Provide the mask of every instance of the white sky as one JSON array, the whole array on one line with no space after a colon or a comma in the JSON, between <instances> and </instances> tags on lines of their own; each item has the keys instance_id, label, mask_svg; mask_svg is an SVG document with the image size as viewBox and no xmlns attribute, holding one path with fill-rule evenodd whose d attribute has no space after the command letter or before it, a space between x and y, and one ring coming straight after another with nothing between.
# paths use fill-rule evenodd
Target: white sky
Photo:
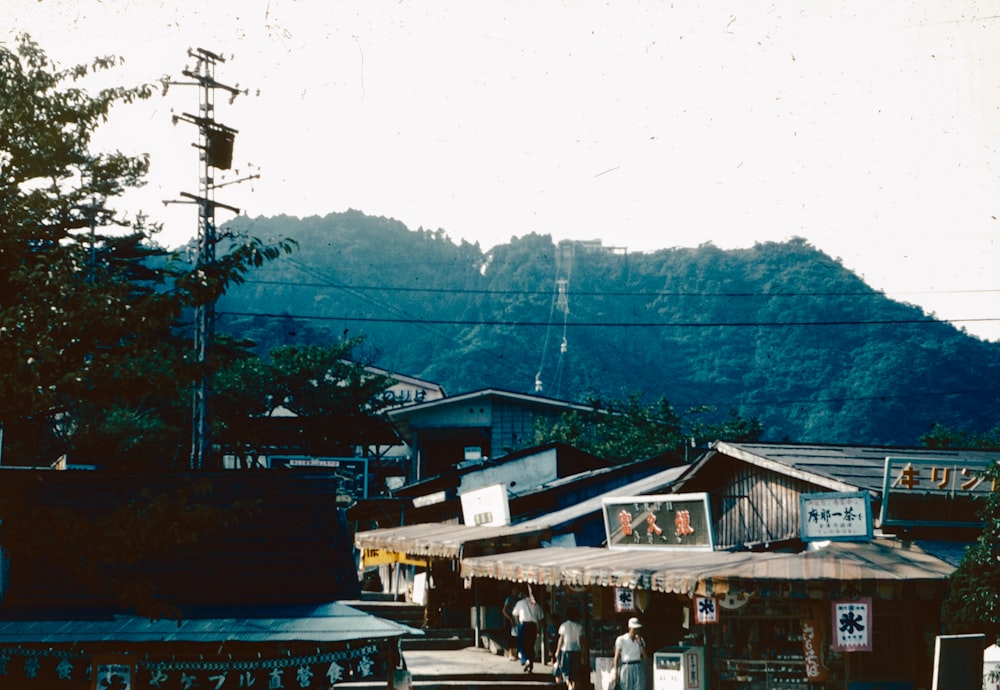
<instances>
[{"instance_id":1,"label":"white sky","mask_svg":"<svg viewBox=\"0 0 1000 690\"><path fill-rule=\"evenodd\" d=\"M876 287L945 319L993 319L956 324L979 336L1000 341L1000 0L803 0L769 3L503 0L3 0L9 25L0 41L26 30L63 67L109 52L125 58L114 82L154 81L165 73L180 79L189 48L204 48L227 57L216 73L219 82L251 89L231 105L220 92L215 117L238 131L233 167L258 166L261 179L220 189L216 198L254 215L326 215L352 208L490 247L534 231L561 239L596 239L634 251L712 242L725 249L801 235ZM160 203L199 189L195 126L170 123L170 112L197 112L199 91L177 86L166 95L116 114L98 139L104 145L153 155L151 182L128 202L168 224L159 241L176 247L197 232L194 207Z\"/></svg>"}]
</instances>

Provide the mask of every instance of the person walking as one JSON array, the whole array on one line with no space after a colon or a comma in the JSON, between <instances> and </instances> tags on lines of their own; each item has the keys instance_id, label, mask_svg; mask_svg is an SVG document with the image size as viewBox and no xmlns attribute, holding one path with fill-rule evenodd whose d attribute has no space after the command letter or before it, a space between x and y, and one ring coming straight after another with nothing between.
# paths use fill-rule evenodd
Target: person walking
<instances>
[{"instance_id":1,"label":"person walking","mask_svg":"<svg viewBox=\"0 0 1000 690\"><path fill-rule=\"evenodd\" d=\"M513 614L513 608L522 597L521 587L513 585L508 595L504 600L502 612L507 624L507 629L509 633L507 645L508 658L512 660L516 660L520 657L519 632L519 625L517 620Z\"/></svg>"},{"instance_id":2,"label":"person walking","mask_svg":"<svg viewBox=\"0 0 1000 690\"><path fill-rule=\"evenodd\" d=\"M533 669L533 662L535 655L535 649L542 613L541 608L534 599L529 589L527 594L521 598L513 608L513 615L519 625L518 647L520 655L520 659L525 673L531 673Z\"/></svg>"},{"instance_id":3,"label":"person walking","mask_svg":"<svg viewBox=\"0 0 1000 690\"><path fill-rule=\"evenodd\" d=\"M619 690L646 690L645 668L642 661L647 655L645 643L640 633L642 625L638 618L633 617L628 620L627 631L616 639L613 663L614 671L614 682Z\"/></svg>"},{"instance_id":4,"label":"person walking","mask_svg":"<svg viewBox=\"0 0 1000 690\"><path fill-rule=\"evenodd\" d=\"M579 622L579 613L577 607L570 607L567 611L566 620L561 623L558 629L558 641L555 652L554 663L557 667L557 677L561 677L565 681L567 690L573 690L580 681L583 674L582 652L583 634L583 627Z\"/></svg>"}]
</instances>

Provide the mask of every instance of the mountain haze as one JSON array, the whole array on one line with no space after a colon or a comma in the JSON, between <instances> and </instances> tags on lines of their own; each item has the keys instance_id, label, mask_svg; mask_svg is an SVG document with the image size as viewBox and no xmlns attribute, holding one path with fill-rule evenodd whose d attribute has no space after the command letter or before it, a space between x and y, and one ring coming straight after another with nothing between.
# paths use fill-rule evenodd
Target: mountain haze
<instances>
[{"instance_id":1,"label":"mountain haze","mask_svg":"<svg viewBox=\"0 0 1000 690\"><path fill-rule=\"evenodd\" d=\"M365 351L358 354L379 367L441 383L451 395L487 387L531 394L538 375L544 396L582 402L592 395L617 398L639 390L650 403L664 394L679 412L702 404L761 418L765 440L807 442L912 445L935 424L977 432L1000 422L1000 347L937 321L917 307L885 298L832 258L800 239L728 251L710 245L635 253L589 241L554 244L549 235L528 234L485 252L477 245L452 242L443 231L411 230L398 221L351 211L322 217L235 218L226 228L262 238L283 237L298 241L298 250L255 271L246 284L236 287L218 304L218 330L254 340L263 354L279 344L324 342L347 335L365 335Z\"/></svg>"}]
</instances>

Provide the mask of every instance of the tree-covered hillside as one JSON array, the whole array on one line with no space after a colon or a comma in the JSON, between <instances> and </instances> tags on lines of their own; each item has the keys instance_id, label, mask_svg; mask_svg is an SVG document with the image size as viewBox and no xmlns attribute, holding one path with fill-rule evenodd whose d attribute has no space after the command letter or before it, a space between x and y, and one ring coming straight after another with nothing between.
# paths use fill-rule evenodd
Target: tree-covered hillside
<instances>
[{"instance_id":1,"label":"tree-covered hillside","mask_svg":"<svg viewBox=\"0 0 1000 690\"><path fill-rule=\"evenodd\" d=\"M531 393L539 380L543 395L582 402L594 394L619 398L640 390L651 403L664 394L678 410L705 404L761 418L765 439L810 442L913 445L937 423L956 429L986 430L1000 421L1000 345L979 340L934 319L916 307L886 299L835 260L800 239L728 251L709 245L636 254L584 242L554 244L550 237L530 233L484 253L478 245L455 244L442 231L410 230L396 221L351 211L324 217L235 219L229 227L261 237L280 236L297 240L299 251L262 268L219 303L219 330L255 340L262 354L281 344L325 342L345 336L365 335L365 356L386 369L439 382L452 394L488 387Z\"/></svg>"}]
</instances>

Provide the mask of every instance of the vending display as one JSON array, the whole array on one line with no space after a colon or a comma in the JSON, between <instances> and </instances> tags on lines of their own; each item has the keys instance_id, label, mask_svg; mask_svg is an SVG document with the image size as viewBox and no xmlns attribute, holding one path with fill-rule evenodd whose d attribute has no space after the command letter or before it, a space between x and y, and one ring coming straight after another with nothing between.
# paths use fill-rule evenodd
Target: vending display
<instances>
[{"instance_id":1,"label":"vending display","mask_svg":"<svg viewBox=\"0 0 1000 690\"><path fill-rule=\"evenodd\" d=\"M705 690L704 648L691 646L677 646L675 647L665 647L655 652L653 656L653 690Z\"/></svg>"}]
</instances>

